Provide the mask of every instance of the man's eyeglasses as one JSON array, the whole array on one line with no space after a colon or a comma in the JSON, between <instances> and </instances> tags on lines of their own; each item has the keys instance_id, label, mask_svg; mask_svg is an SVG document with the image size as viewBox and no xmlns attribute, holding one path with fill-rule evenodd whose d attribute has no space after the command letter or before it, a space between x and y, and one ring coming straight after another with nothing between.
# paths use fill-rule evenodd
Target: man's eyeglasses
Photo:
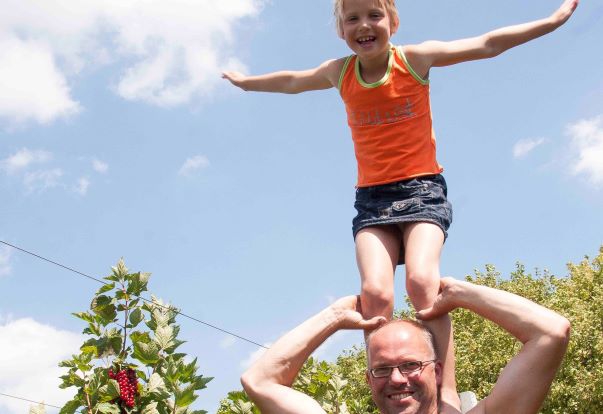
<instances>
[{"instance_id":1,"label":"man's eyeglasses","mask_svg":"<svg viewBox=\"0 0 603 414\"><path fill-rule=\"evenodd\" d=\"M394 368L397 368L401 374L405 375L409 375L422 370L425 366L431 363L434 363L438 360L428 360L426 361L410 361L402 363L398 365L392 366L386 366L369 369L370 374L375 378L382 378L390 376Z\"/></svg>"}]
</instances>

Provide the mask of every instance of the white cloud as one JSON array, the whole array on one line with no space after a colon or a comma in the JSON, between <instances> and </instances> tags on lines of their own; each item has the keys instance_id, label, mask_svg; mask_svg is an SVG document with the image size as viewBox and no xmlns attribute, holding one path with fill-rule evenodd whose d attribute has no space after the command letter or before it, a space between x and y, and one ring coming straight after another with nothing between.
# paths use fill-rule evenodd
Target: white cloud
<instances>
[{"instance_id":1,"label":"white cloud","mask_svg":"<svg viewBox=\"0 0 603 414\"><path fill-rule=\"evenodd\" d=\"M10 262L12 251L8 246L0 246L0 277L9 275L12 270Z\"/></svg>"},{"instance_id":2,"label":"white cloud","mask_svg":"<svg viewBox=\"0 0 603 414\"><path fill-rule=\"evenodd\" d=\"M77 353L83 339L81 335L57 329L51 326L42 324L30 318L19 319L13 321L0 318L0 363L0 389L5 393L45 402L54 405L60 406L71 398L75 393L75 389L62 390L58 387L60 383L59 376L64 373L64 369L56 366L61 360L69 358L71 354ZM7 398L0 398L0 412L8 414L25 413L30 404Z\"/></svg>"},{"instance_id":3,"label":"white cloud","mask_svg":"<svg viewBox=\"0 0 603 414\"><path fill-rule=\"evenodd\" d=\"M236 342L236 341L235 337L231 336L226 336L221 340L220 345L219 343L220 348L224 349L232 347Z\"/></svg>"},{"instance_id":4,"label":"white cloud","mask_svg":"<svg viewBox=\"0 0 603 414\"><path fill-rule=\"evenodd\" d=\"M0 117L8 118L10 124L17 124L32 120L42 123L46 123L58 117L64 117L77 113L80 109L79 104L71 99L70 92L64 75L57 66L51 48L40 39L24 41L12 36L0 38Z\"/></svg>"},{"instance_id":5,"label":"white cloud","mask_svg":"<svg viewBox=\"0 0 603 414\"><path fill-rule=\"evenodd\" d=\"M32 150L27 148L23 148L4 159L0 159L0 172L4 171L8 175L20 180L25 188L26 193L38 193L55 187L68 191L72 191L82 196L86 195L91 184L89 177L81 173L79 178L71 178L73 174L67 173L64 169L53 164L57 163L54 159L54 155L49 152L41 150ZM108 165L100 160L92 159L92 168L97 172L103 174L108 171ZM75 184L71 185L64 184L69 180L75 180ZM90 161L90 157L80 157L77 159L85 159Z\"/></svg>"},{"instance_id":6,"label":"white cloud","mask_svg":"<svg viewBox=\"0 0 603 414\"><path fill-rule=\"evenodd\" d=\"M103 174L107 173L108 169L108 164L96 159L95 158L92 162L94 171Z\"/></svg>"},{"instance_id":7,"label":"white cloud","mask_svg":"<svg viewBox=\"0 0 603 414\"><path fill-rule=\"evenodd\" d=\"M124 98L162 106L180 105L209 94L221 80L219 74L222 69L245 67L234 55L233 28L242 18L257 16L265 0L172 0L168 2L159 0L3 0L0 18L0 115L14 122L32 121L45 122L76 113L81 109L68 84L87 67L94 68L101 64L124 63L124 69L115 86L115 91Z\"/></svg>"},{"instance_id":8,"label":"white cloud","mask_svg":"<svg viewBox=\"0 0 603 414\"><path fill-rule=\"evenodd\" d=\"M595 185L603 185L603 114L594 118L581 120L572 124L567 127L567 133L570 138L570 145L572 150L573 156L571 167L572 174L577 175L581 174L586 175L589 181Z\"/></svg>"},{"instance_id":9,"label":"white cloud","mask_svg":"<svg viewBox=\"0 0 603 414\"><path fill-rule=\"evenodd\" d=\"M545 138L539 138L535 139L521 139L514 145L513 150L513 154L514 158L523 158L534 149L545 142Z\"/></svg>"},{"instance_id":10,"label":"white cloud","mask_svg":"<svg viewBox=\"0 0 603 414\"><path fill-rule=\"evenodd\" d=\"M78 180L74 190L78 194L84 197L87 193L88 189L90 185L90 180L86 177L82 177L78 179Z\"/></svg>"},{"instance_id":11,"label":"white cloud","mask_svg":"<svg viewBox=\"0 0 603 414\"><path fill-rule=\"evenodd\" d=\"M206 156L200 155L195 156L187 159L181 167L179 171L179 175L187 176L198 170L209 166L209 161Z\"/></svg>"},{"instance_id":12,"label":"white cloud","mask_svg":"<svg viewBox=\"0 0 603 414\"><path fill-rule=\"evenodd\" d=\"M4 169L7 173L12 174L23 170L34 164L44 163L52 159L52 154L48 152L40 150L32 151L26 148L23 148L15 153L15 154L6 158L7 159L0 160L0 168Z\"/></svg>"},{"instance_id":13,"label":"white cloud","mask_svg":"<svg viewBox=\"0 0 603 414\"><path fill-rule=\"evenodd\" d=\"M63 175L62 169L58 168L47 170L43 170L28 172L24 175L23 181L26 188L27 192L39 192L58 186L60 183L60 179Z\"/></svg>"}]
</instances>

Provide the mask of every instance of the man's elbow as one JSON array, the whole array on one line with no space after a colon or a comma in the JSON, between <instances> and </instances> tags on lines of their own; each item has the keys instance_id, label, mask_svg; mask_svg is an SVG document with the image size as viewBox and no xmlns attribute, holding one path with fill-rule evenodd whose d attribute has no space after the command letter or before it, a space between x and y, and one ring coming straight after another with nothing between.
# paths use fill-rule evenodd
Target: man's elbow
<instances>
[{"instance_id":1,"label":"man's elbow","mask_svg":"<svg viewBox=\"0 0 603 414\"><path fill-rule=\"evenodd\" d=\"M555 323L551 323L548 334L552 344L558 349L564 353L566 351L569 341L570 337L571 325L568 319L560 315L556 315L554 322Z\"/></svg>"},{"instance_id":2,"label":"man's elbow","mask_svg":"<svg viewBox=\"0 0 603 414\"><path fill-rule=\"evenodd\" d=\"M240 379L243 388L249 397L254 400L259 393L259 382L256 375L255 376L252 370L248 370L243 373Z\"/></svg>"}]
</instances>

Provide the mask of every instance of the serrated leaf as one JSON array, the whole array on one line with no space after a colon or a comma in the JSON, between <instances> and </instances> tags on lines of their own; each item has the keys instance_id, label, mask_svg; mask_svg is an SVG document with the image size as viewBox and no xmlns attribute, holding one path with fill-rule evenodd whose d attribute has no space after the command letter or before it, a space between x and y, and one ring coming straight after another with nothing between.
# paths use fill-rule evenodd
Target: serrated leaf
<instances>
[{"instance_id":1,"label":"serrated leaf","mask_svg":"<svg viewBox=\"0 0 603 414\"><path fill-rule=\"evenodd\" d=\"M59 413L60 414L74 414L76 410L80 407L84 405L77 397L72 400L67 402L61 409Z\"/></svg>"},{"instance_id":2,"label":"serrated leaf","mask_svg":"<svg viewBox=\"0 0 603 414\"><path fill-rule=\"evenodd\" d=\"M197 376L192 383L192 386L197 390L205 389L207 384L208 383L214 379L213 377L209 377Z\"/></svg>"},{"instance_id":3,"label":"serrated leaf","mask_svg":"<svg viewBox=\"0 0 603 414\"><path fill-rule=\"evenodd\" d=\"M197 398L194 387L188 386L181 390L177 390L174 394L175 394L175 402L178 407L186 407L193 403Z\"/></svg>"},{"instance_id":4,"label":"serrated leaf","mask_svg":"<svg viewBox=\"0 0 603 414\"><path fill-rule=\"evenodd\" d=\"M76 367L75 362L72 360L63 360L65 361L61 361L58 365L59 367L74 368Z\"/></svg>"},{"instance_id":5,"label":"serrated leaf","mask_svg":"<svg viewBox=\"0 0 603 414\"><path fill-rule=\"evenodd\" d=\"M132 327L135 327L143 320L144 316L140 308L135 308L130 314L129 318L130 322L132 325Z\"/></svg>"},{"instance_id":6,"label":"serrated leaf","mask_svg":"<svg viewBox=\"0 0 603 414\"><path fill-rule=\"evenodd\" d=\"M134 345L134 350L133 357L145 365L150 365L156 363L159 359L159 348L156 343L152 342L151 343L135 342Z\"/></svg>"},{"instance_id":7,"label":"serrated leaf","mask_svg":"<svg viewBox=\"0 0 603 414\"><path fill-rule=\"evenodd\" d=\"M142 409L142 410L140 414L160 414L157 408L158 403L156 402L152 402L148 404Z\"/></svg>"},{"instance_id":8,"label":"serrated leaf","mask_svg":"<svg viewBox=\"0 0 603 414\"><path fill-rule=\"evenodd\" d=\"M131 275L127 289L127 292L136 296L139 296L142 292L147 290L147 284L150 274L146 273L141 274L140 272Z\"/></svg>"},{"instance_id":9,"label":"serrated leaf","mask_svg":"<svg viewBox=\"0 0 603 414\"><path fill-rule=\"evenodd\" d=\"M161 349L164 350L172 346L174 337L173 335L173 331L172 327L168 326L159 326L155 332L155 340Z\"/></svg>"},{"instance_id":10,"label":"serrated leaf","mask_svg":"<svg viewBox=\"0 0 603 414\"><path fill-rule=\"evenodd\" d=\"M162 395L162 396L167 393L167 389L164 382L163 378L157 373L153 373L150 378L147 384L146 389L147 392Z\"/></svg>"},{"instance_id":11,"label":"serrated leaf","mask_svg":"<svg viewBox=\"0 0 603 414\"><path fill-rule=\"evenodd\" d=\"M94 316L92 315L87 312L79 312L75 313L72 313L72 315L87 322L94 322Z\"/></svg>"},{"instance_id":12,"label":"serrated leaf","mask_svg":"<svg viewBox=\"0 0 603 414\"><path fill-rule=\"evenodd\" d=\"M113 403L104 402L96 405L96 409L101 413L106 414L120 414L120 410L118 406L117 405Z\"/></svg>"},{"instance_id":13,"label":"serrated leaf","mask_svg":"<svg viewBox=\"0 0 603 414\"><path fill-rule=\"evenodd\" d=\"M102 286L96 293L96 295L100 295L109 291L110 291L115 288L115 283L110 283Z\"/></svg>"},{"instance_id":14,"label":"serrated leaf","mask_svg":"<svg viewBox=\"0 0 603 414\"><path fill-rule=\"evenodd\" d=\"M117 277L120 281L122 281L126 278L128 274L128 270L126 266L125 265L123 258L121 258L115 267L112 267L113 275Z\"/></svg>"},{"instance_id":15,"label":"serrated leaf","mask_svg":"<svg viewBox=\"0 0 603 414\"><path fill-rule=\"evenodd\" d=\"M112 379L109 379L108 383L99 389L99 394L102 402L106 402L110 401L120 396L119 385L117 381Z\"/></svg>"},{"instance_id":16,"label":"serrated leaf","mask_svg":"<svg viewBox=\"0 0 603 414\"><path fill-rule=\"evenodd\" d=\"M102 318L102 321L105 325L112 322L116 317L117 314L115 305L112 303L112 299L104 295L95 296L91 304L91 310L96 314Z\"/></svg>"}]
</instances>

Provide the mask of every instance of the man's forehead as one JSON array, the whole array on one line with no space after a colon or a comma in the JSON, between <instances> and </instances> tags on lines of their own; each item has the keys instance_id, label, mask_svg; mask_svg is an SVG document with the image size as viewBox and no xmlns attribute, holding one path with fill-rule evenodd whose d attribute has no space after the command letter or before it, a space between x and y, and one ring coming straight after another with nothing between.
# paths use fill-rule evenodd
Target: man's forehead
<instances>
[{"instance_id":1,"label":"man's forehead","mask_svg":"<svg viewBox=\"0 0 603 414\"><path fill-rule=\"evenodd\" d=\"M404 321L395 321L384 326L371 334L368 347L369 359L375 363L377 359L422 358L431 358L431 349L421 328Z\"/></svg>"}]
</instances>

